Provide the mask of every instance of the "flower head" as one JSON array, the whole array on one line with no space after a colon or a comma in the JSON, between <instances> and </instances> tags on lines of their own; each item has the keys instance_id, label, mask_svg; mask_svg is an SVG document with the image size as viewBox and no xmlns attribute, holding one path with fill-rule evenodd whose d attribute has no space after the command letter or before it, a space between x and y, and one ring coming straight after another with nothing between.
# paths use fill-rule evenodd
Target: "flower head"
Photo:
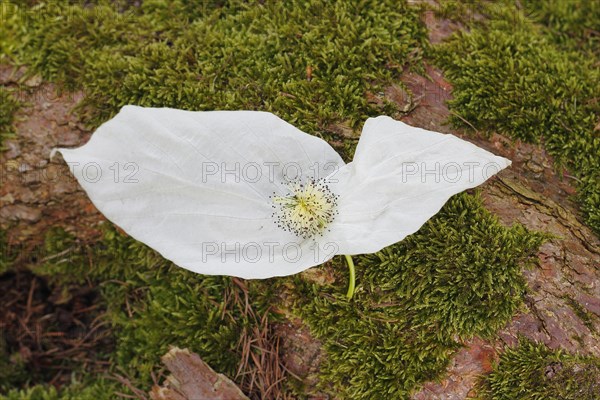
<instances>
[{"instance_id":1,"label":"flower head","mask_svg":"<svg viewBox=\"0 0 600 400\"><path fill-rule=\"evenodd\" d=\"M276 211L273 213L274 221L279 227L287 231L292 232L297 236L307 239L321 234L334 219L337 212L337 196L330 189L325 180L308 179L303 184L296 180L288 184L289 193L283 196L274 194L272 198L273 200L273 207Z\"/></svg>"},{"instance_id":2,"label":"flower head","mask_svg":"<svg viewBox=\"0 0 600 400\"><path fill-rule=\"evenodd\" d=\"M97 208L109 219L139 241L144 242L178 265L199 273L259 278L293 274L326 261L337 254L356 254L376 252L418 230L454 194L476 186L510 164L509 160L495 155L457 137L412 127L388 117L371 118L366 121L352 162L346 164L327 142L301 131L271 113L248 111L225 111L195 112L172 109L125 106L116 117L99 127L87 144L77 149L58 149Z\"/></svg>"}]
</instances>

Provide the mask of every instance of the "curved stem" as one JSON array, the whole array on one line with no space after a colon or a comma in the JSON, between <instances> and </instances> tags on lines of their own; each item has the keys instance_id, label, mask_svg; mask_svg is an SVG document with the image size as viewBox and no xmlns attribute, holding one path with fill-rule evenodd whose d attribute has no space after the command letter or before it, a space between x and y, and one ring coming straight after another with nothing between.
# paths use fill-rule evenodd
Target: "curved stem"
<instances>
[{"instance_id":1,"label":"curved stem","mask_svg":"<svg viewBox=\"0 0 600 400\"><path fill-rule=\"evenodd\" d=\"M348 255L343 255L346 259L349 269L349 285L347 295L346 295L348 299L351 299L353 296L355 288L355 267L352 258Z\"/></svg>"}]
</instances>

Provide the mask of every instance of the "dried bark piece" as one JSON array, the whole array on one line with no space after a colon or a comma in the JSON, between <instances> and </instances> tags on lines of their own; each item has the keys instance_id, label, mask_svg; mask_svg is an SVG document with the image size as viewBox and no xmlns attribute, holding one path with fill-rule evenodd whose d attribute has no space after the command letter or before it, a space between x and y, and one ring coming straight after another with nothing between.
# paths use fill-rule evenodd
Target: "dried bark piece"
<instances>
[{"instance_id":1,"label":"dried bark piece","mask_svg":"<svg viewBox=\"0 0 600 400\"><path fill-rule=\"evenodd\" d=\"M198 400L202 399L221 400L249 400L239 388L229 379L225 375L217 373L196 354L184 349L174 347L161 359L171 373L162 387L154 386L150 394L151 399L156 400Z\"/></svg>"}]
</instances>

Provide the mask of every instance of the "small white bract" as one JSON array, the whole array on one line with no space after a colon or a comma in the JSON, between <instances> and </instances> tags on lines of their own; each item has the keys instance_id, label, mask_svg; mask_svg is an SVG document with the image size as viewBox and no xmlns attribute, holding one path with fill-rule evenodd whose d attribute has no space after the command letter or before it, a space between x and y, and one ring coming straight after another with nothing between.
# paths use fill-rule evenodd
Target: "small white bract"
<instances>
[{"instance_id":1,"label":"small white bract","mask_svg":"<svg viewBox=\"0 0 600 400\"><path fill-rule=\"evenodd\" d=\"M274 191L272 198L273 202L273 206L276 210L272 215L277 226L300 237L307 239L316 235L322 234L327 227L334 219L337 212L337 195L334 194L323 179L317 180L311 178L302 183L298 179L287 184L290 193L286 196L277 196Z\"/></svg>"}]
</instances>

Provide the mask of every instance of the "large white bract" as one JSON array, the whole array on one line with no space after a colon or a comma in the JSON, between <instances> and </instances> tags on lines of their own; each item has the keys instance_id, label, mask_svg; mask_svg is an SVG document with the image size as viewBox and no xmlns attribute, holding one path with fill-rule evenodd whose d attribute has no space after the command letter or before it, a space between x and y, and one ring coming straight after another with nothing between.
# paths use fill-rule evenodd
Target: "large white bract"
<instances>
[{"instance_id":1,"label":"large white bract","mask_svg":"<svg viewBox=\"0 0 600 400\"><path fill-rule=\"evenodd\" d=\"M338 254L372 253L399 241L418 230L454 194L479 185L492 175L510 165L510 161L453 136L413 127L384 116L367 119L352 162L346 164L327 142L301 131L271 113L248 111L193 112L174 109L125 106L118 115L98 128L86 145L76 149L58 149L96 207L110 220L136 239L148 245L179 266L201 274L227 275L249 278L264 278L293 274L322 263Z\"/></svg>"}]
</instances>

